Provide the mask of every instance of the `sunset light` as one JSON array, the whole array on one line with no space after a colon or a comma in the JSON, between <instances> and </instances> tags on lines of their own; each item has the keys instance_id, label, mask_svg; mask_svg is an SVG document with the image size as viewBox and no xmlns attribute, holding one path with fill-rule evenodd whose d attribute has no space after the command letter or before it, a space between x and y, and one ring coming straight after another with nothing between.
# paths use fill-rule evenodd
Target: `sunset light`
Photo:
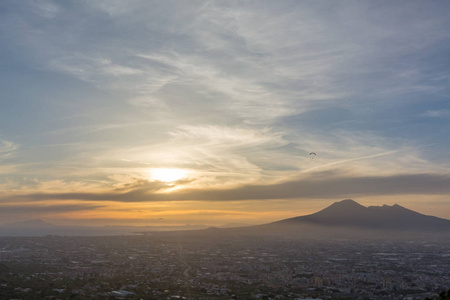
<instances>
[{"instance_id":1,"label":"sunset light","mask_svg":"<svg viewBox=\"0 0 450 300\"><path fill-rule=\"evenodd\" d=\"M216 226L233 223L257 224L315 211L339 200L350 198L364 205L397 204L442 218L450 217L450 103L450 70L445 63L450 55L450 1L366 1L295 1L63 1L47 0L25 1L3 0L0 5L0 88L2 92L0 114L0 219L4 223L37 219L82 225L145 224L155 226L197 224Z\"/></svg>"},{"instance_id":2,"label":"sunset light","mask_svg":"<svg viewBox=\"0 0 450 300\"><path fill-rule=\"evenodd\" d=\"M188 173L187 171L180 169L160 168L156 168L150 170L151 177L153 180L165 182L174 182L186 177Z\"/></svg>"}]
</instances>

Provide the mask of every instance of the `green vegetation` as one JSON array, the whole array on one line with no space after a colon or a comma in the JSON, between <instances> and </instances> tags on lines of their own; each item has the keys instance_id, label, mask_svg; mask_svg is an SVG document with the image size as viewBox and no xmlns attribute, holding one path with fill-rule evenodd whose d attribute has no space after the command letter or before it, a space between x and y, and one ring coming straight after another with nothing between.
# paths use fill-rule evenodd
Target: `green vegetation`
<instances>
[{"instance_id":1,"label":"green vegetation","mask_svg":"<svg viewBox=\"0 0 450 300\"><path fill-rule=\"evenodd\" d=\"M438 298L434 298L432 299L428 297L424 299L427 300L450 300L450 289L446 292L444 291L440 293Z\"/></svg>"}]
</instances>

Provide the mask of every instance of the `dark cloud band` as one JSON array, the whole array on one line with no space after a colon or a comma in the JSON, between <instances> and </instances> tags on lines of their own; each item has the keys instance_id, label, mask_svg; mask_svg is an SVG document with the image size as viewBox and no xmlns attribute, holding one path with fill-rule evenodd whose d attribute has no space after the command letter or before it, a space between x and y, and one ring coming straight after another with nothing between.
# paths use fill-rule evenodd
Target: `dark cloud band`
<instances>
[{"instance_id":1,"label":"dark cloud band","mask_svg":"<svg viewBox=\"0 0 450 300\"><path fill-rule=\"evenodd\" d=\"M44 200L70 200L105 201L130 202L163 201L181 201L186 200L209 201L252 200L267 199L325 198L343 198L361 195L441 195L450 193L450 176L438 174L405 174L385 176L347 177L329 176L331 173L325 173L321 175L276 184L262 185L249 185L228 189L187 189L164 194L156 192L151 188L142 185L131 187L128 191L104 193L79 193L33 194L23 195L18 198L25 200L39 201Z\"/></svg>"}]
</instances>

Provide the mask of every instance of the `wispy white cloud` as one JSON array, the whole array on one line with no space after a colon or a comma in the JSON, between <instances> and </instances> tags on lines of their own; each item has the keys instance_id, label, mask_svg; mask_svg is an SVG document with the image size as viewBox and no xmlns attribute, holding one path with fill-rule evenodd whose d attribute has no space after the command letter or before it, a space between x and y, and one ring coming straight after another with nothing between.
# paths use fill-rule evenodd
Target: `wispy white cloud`
<instances>
[{"instance_id":1,"label":"wispy white cloud","mask_svg":"<svg viewBox=\"0 0 450 300\"><path fill-rule=\"evenodd\" d=\"M422 114L422 116L433 118L444 117L450 117L450 110L442 109L440 110L429 110Z\"/></svg>"},{"instance_id":2,"label":"wispy white cloud","mask_svg":"<svg viewBox=\"0 0 450 300\"><path fill-rule=\"evenodd\" d=\"M0 160L5 160L3 159L11 158L15 153L15 152L19 147L18 145L10 141L0 139Z\"/></svg>"},{"instance_id":3,"label":"wispy white cloud","mask_svg":"<svg viewBox=\"0 0 450 300\"><path fill-rule=\"evenodd\" d=\"M223 127L210 125L200 126L182 125L177 128L177 130L171 132L171 135L178 140L196 140L195 144L201 144L205 143L213 145L221 145L225 147L235 148L259 146L265 144L271 146L282 145L286 143L286 142L282 140L282 133L271 132L269 128L258 131L246 128ZM198 141L205 141L199 143Z\"/></svg>"},{"instance_id":4,"label":"wispy white cloud","mask_svg":"<svg viewBox=\"0 0 450 300\"><path fill-rule=\"evenodd\" d=\"M39 1L34 1L30 4L35 8L34 13L35 13L45 18L51 19L55 17L60 11L60 7L55 3L53 1L43 0L37 0Z\"/></svg>"},{"instance_id":5,"label":"wispy white cloud","mask_svg":"<svg viewBox=\"0 0 450 300\"><path fill-rule=\"evenodd\" d=\"M144 72L140 69L113 63L111 60L103 58L98 58L81 55L64 57L53 59L49 63L49 67L55 70L64 72L86 81L90 81L96 83L100 83L103 81L108 80L112 81L110 84L118 77L125 77L142 74Z\"/></svg>"}]
</instances>

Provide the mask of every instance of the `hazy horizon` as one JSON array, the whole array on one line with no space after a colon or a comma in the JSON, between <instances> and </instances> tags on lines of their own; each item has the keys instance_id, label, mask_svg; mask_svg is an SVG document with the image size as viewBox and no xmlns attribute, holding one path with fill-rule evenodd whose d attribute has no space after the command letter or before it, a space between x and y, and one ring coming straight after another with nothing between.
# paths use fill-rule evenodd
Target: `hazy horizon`
<instances>
[{"instance_id":1,"label":"hazy horizon","mask_svg":"<svg viewBox=\"0 0 450 300\"><path fill-rule=\"evenodd\" d=\"M313 1L231 1L78 1L68 2L46 1L20 2L8 0L0 2L0 86L2 93L0 115L0 217L3 223L39 219L62 225L180 226L186 224L222 225L232 223L261 224L316 212L340 200L350 198L365 206L400 205L423 214L450 219L450 102L450 70L446 63L450 54L450 2L444 1Z\"/></svg>"},{"instance_id":2,"label":"hazy horizon","mask_svg":"<svg viewBox=\"0 0 450 300\"><path fill-rule=\"evenodd\" d=\"M230 223L214 225L202 224L190 224L164 225L94 225L92 226L80 224L74 225L77 226L93 228L98 227L108 227L115 228L113 227L140 228L145 228L148 230L161 231L184 230L191 230L206 229L212 227L223 228L246 227L256 225L262 225L269 224L273 222L277 223L283 221L301 217L311 216L323 211L327 211L335 205L338 204L344 204L350 202L355 203L356 206L362 205L352 199L346 199L337 201L329 206L320 209L309 214L301 215L295 215L289 216L285 219L273 220L262 223L247 224L245 223ZM16 228L18 234L26 233L28 231L21 232L20 230L24 225L23 229L29 229L38 226L43 226L52 225L58 226L63 224L58 224L51 223L43 219L30 219L12 222L4 222L0 223L0 230L3 226L4 229L9 227L12 229ZM389 205L384 204L379 206L361 206L370 209L377 208L395 208L399 204ZM424 214L419 211L412 211L423 216L428 216L435 217L437 216L428 215ZM410 211L407 207L399 206L399 207ZM438 218L445 220L450 220L447 218ZM413 220L411 226L414 223ZM110 233L114 235L114 232Z\"/></svg>"}]
</instances>

